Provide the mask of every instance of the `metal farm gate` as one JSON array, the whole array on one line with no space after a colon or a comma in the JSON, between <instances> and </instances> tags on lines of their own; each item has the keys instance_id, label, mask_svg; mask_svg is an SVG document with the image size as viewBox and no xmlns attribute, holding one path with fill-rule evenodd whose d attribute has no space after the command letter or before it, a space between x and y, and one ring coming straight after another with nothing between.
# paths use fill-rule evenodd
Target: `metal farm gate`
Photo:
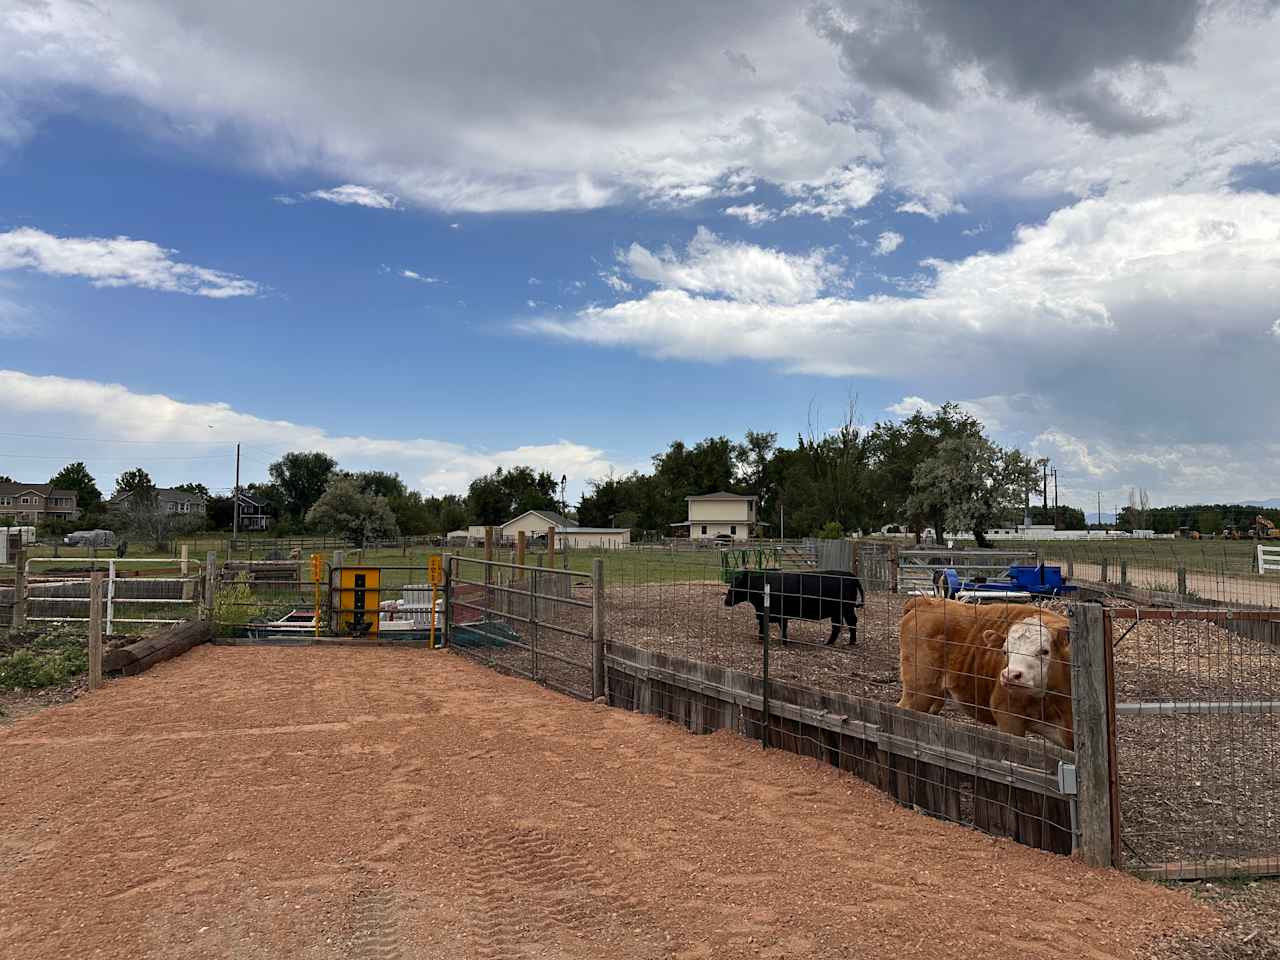
<instances>
[{"instance_id":1,"label":"metal farm gate","mask_svg":"<svg viewBox=\"0 0 1280 960\"><path fill-rule=\"evenodd\" d=\"M1072 638L1075 723L1084 840L1109 851L1105 861L1148 878L1173 880L1280 874L1280 611L1249 611L1111 608L1082 603L1073 617Z\"/></svg>"},{"instance_id":2,"label":"metal farm gate","mask_svg":"<svg viewBox=\"0 0 1280 960\"><path fill-rule=\"evenodd\" d=\"M496 669L527 678L580 699L594 700L605 693L603 559L594 558L590 572L449 556L445 558L445 628L448 643L455 651Z\"/></svg>"}]
</instances>

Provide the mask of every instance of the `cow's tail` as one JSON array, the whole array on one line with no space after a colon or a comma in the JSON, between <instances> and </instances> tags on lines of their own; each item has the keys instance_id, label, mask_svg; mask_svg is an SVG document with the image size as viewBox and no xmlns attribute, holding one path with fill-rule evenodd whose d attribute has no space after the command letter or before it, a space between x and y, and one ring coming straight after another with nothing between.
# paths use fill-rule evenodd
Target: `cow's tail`
<instances>
[{"instance_id":1,"label":"cow's tail","mask_svg":"<svg viewBox=\"0 0 1280 960\"><path fill-rule=\"evenodd\" d=\"M860 608L865 607L865 593L860 578L855 578L855 607Z\"/></svg>"}]
</instances>

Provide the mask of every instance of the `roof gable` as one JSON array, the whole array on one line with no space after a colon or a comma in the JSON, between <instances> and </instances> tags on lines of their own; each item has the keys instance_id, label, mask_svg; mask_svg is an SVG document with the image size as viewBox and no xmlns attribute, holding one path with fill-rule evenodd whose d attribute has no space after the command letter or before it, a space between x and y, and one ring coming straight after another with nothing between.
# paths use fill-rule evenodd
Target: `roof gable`
<instances>
[{"instance_id":1,"label":"roof gable","mask_svg":"<svg viewBox=\"0 0 1280 960\"><path fill-rule=\"evenodd\" d=\"M757 498L753 495L740 495L721 491L708 494L687 496L685 501L711 501L715 500L726 501L755 501Z\"/></svg>"},{"instance_id":2,"label":"roof gable","mask_svg":"<svg viewBox=\"0 0 1280 960\"><path fill-rule=\"evenodd\" d=\"M508 521L501 525L504 528L529 516L536 516L547 520L549 524L558 528L566 528L574 526L571 520L554 511L540 510L529 510Z\"/></svg>"}]
</instances>

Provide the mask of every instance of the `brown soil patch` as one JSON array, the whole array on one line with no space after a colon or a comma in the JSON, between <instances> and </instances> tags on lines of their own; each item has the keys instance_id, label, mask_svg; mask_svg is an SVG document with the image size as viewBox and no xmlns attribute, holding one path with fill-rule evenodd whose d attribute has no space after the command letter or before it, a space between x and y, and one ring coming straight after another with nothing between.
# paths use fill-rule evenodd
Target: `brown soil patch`
<instances>
[{"instance_id":1,"label":"brown soil patch","mask_svg":"<svg viewBox=\"0 0 1280 960\"><path fill-rule=\"evenodd\" d=\"M0 731L0 904L0 957L457 957L562 958L891 957L902 960L1131 957L1165 934L1201 935L1216 921L1186 895L918 816L830 768L723 734L700 738L651 718L576 702L522 681L507 679L443 652L383 649L207 647Z\"/></svg>"}]
</instances>

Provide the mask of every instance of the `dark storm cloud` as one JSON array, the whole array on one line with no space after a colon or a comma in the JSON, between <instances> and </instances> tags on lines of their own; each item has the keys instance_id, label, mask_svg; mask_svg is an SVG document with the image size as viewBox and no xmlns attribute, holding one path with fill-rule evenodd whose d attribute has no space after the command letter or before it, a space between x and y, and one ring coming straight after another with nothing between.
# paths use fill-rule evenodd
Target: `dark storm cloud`
<instances>
[{"instance_id":1,"label":"dark storm cloud","mask_svg":"<svg viewBox=\"0 0 1280 960\"><path fill-rule=\"evenodd\" d=\"M1118 73L1135 69L1148 73L1185 60L1208 0L873 0L838 0L816 4L809 15L815 28L839 48L843 69L872 88L896 90L939 109L953 105L960 95L960 73L976 69L996 88L1011 97L1030 98L1108 134L1145 132L1177 119L1138 98L1122 96L1114 84Z\"/></svg>"}]
</instances>

